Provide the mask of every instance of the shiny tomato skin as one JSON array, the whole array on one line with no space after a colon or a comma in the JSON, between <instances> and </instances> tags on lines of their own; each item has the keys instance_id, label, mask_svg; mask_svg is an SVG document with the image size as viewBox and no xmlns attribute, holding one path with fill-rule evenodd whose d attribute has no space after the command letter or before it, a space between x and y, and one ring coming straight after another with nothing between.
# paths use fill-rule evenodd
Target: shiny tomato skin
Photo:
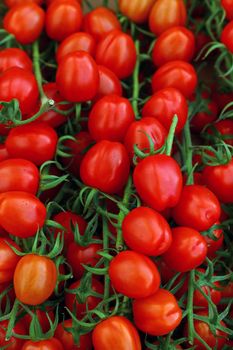
<instances>
[{"instance_id":1,"label":"shiny tomato skin","mask_svg":"<svg viewBox=\"0 0 233 350\"><path fill-rule=\"evenodd\" d=\"M207 230L212 226L219 220L221 213L221 209L220 204L216 196L209 189L204 186L196 185L185 185L183 188L180 199L177 205L172 209L172 215L176 223L181 226L187 226L199 231L203 231Z\"/></svg>"},{"instance_id":2,"label":"shiny tomato skin","mask_svg":"<svg viewBox=\"0 0 233 350\"><path fill-rule=\"evenodd\" d=\"M233 20L231 20L223 29L221 35L220 41L221 39L221 41L226 47L230 52L231 53L233 53L232 34L233 36Z\"/></svg>"},{"instance_id":3,"label":"shiny tomato skin","mask_svg":"<svg viewBox=\"0 0 233 350\"><path fill-rule=\"evenodd\" d=\"M41 165L48 160L52 160L55 154L56 150L58 137L54 129L45 123L34 123L17 127L11 130L6 140L6 148L9 153L10 157L19 158L23 158L28 160L32 162L36 165Z\"/></svg>"},{"instance_id":4,"label":"shiny tomato skin","mask_svg":"<svg viewBox=\"0 0 233 350\"><path fill-rule=\"evenodd\" d=\"M21 4L25 3L25 0L4 0L5 3L9 8L19 4ZM32 2L37 4L40 5L42 4L43 0L27 0L27 2Z\"/></svg>"},{"instance_id":5,"label":"shiny tomato skin","mask_svg":"<svg viewBox=\"0 0 233 350\"><path fill-rule=\"evenodd\" d=\"M224 165L214 166L206 166L203 171L203 179L207 187L216 195L220 202L225 203L232 203L233 201L233 159L231 159L231 160L228 164Z\"/></svg>"},{"instance_id":6,"label":"shiny tomato skin","mask_svg":"<svg viewBox=\"0 0 233 350\"><path fill-rule=\"evenodd\" d=\"M8 11L3 20L3 26L5 30L14 35L16 39L19 43L24 45L32 43L37 40L43 30L45 18L45 14L42 8L35 3L31 2L25 2L14 6ZM30 18L30 21L27 19Z\"/></svg>"},{"instance_id":7,"label":"shiny tomato skin","mask_svg":"<svg viewBox=\"0 0 233 350\"><path fill-rule=\"evenodd\" d=\"M0 177L2 180L0 183L0 193L11 191L22 191L31 193L36 194L39 186L40 176L38 168L31 162L25 159L8 159L0 162ZM16 176L17 173L17 178Z\"/></svg>"},{"instance_id":8,"label":"shiny tomato skin","mask_svg":"<svg viewBox=\"0 0 233 350\"><path fill-rule=\"evenodd\" d=\"M18 67L27 70L31 72L32 70L32 62L30 58L27 54L26 52L21 49L17 48L7 48L0 51L0 73L2 73L8 69L14 67Z\"/></svg>"},{"instance_id":9,"label":"shiny tomato skin","mask_svg":"<svg viewBox=\"0 0 233 350\"><path fill-rule=\"evenodd\" d=\"M233 20L233 1L231 0L221 0L221 5L225 11L226 12L226 16L228 20Z\"/></svg>"},{"instance_id":10,"label":"shiny tomato skin","mask_svg":"<svg viewBox=\"0 0 233 350\"><path fill-rule=\"evenodd\" d=\"M107 68L103 66L99 65L98 67L99 75L99 86L97 94L95 97L95 100L98 100L103 97L107 95L113 94L115 95L122 96L122 87L120 81L114 72Z\"/></svg>"},{"instance_id":11,"label":"shiny tomato skin","mask_svg":"<svg viewBox=\"0 0 233 350\"><path fill-rule=\"evenodd\" d=\"M38 305L44 302L50 297L53 292L57 282L57 269L55 263L50 259L46 257L33 254L27 254L21 258L16 267L14 274L14 288L17 298L23 303L30 305Z\"/></svg>"},{"instance_id":12,"label":"shiny tomato skin","mask_svg":"<svg viewBox=\"0 0 233 350\"><path fill-rule=\"evenodd\" d=\"M185 26L186 21L187 17L186 8L183 0L157 0L154 4L150 12L149 21L149 26L151 31L157 36L159 35L168 29L175 26Z\"/></svg>"},{"instance_id":13,"label":"shiny tomato skin","mask_svg":"<svg viewBox=\"0 0 233 350\"><path fill-rule=\"evenodd\" d=\"M94 56L95 52L96 44L94 38L88 33L82 32L78 32L73 34L72 34L64 39L60 44L58 47L56 54L56 59L58 63L59 64L64 57L68 54L77 51L84 51L88 53L89 55Z\"/></svg>"},{"instance_id":14,"label":"shiny tomato skin","mask_svg":"<svg viewBox=\"0 0 233 350\"><path fill-rule=\"evenodd\" d=\"M138 329L142 331L151 335L160 336L165 335L176 328L180 324L182 317L182 312L178 305L177 301L173 295L168 291L164 289L159 289L156 293L146 298L138 299L133 301L133 312L134 322Z\"/></svg>"},{"instance_id":15,"label":"shiny tomato skin","mask_svg":"<svg viewBox=\"0 0 233 350\"><path fill-rule=\"evenodd\" d=\"M163 32L156 41L152 53L152 57L153 63L157 66L161 66L166 63L172 61L176 60L187 61L187 62L191 61L195 52L195 38L193 33L189 30L184 27L178 27L172 27Z\"/></svg>"},{"instance_id":16,"label":"shiny tomato skin","mask_svg":"<svg viewBox=\"0 0 233 350\"><path fill-rule=\"evenodd\" d=\"M0 224L8 233L21 238L25 238L36 235L37 230L43 226L46 218L46 209L43 204L37 197L30 193L19 191L13 191L0 194ZM14 220L11 220L13 216Z\"/></svg>"},{"instance_id":17,"label":"shiny tomato skin","mask_svg":"<svg viewBox=\"0 0 233 350\"><path fill-rule=\"evenodd\" d=\"M71 328L72 326L75 327L74 323L73 325L72 323L72 319L68 319L63 322L59 323L57 327L55 332L55 336L62 344L65 350L91 350L92 348L92 342L91 335L90 333L83 335L82 336L81 334L79 346L74 343L74 339L72 333L71 333L67 330L64 328Z\"/></svg>"},{"instance_id":18,"label":"shiny tomato skin","mask_svg":"<svg viewBox=\"0 0 233 350\"><path fill-rule=\"evenodd\" d=\"M164 262L172 269L178 272L186 272L191 270L197 267L203 263L206 257L207 253L207 245L205 240L203 236L197 231L189 227L177 227L172 230L172 238L173 236L172 244L163 256Z\"/></svg>"},{"instance_id":19,"label":"shiny tomato skin","mask_svg":"<svg viewBox=\"0 0 233 350\"><path fill-rule=\"evenodd\" d=\"M155 1L153 0L138 0L130 1L130 2L126 0L119 0L119 8L122 14L129 18L131 20L137 23L142 23L146 21L148 19L150 11Z\"/></svg>"},{"instance_id":20,"label":"shiny tomato skin","mask_svg":"<svg viewBox=\"0 0 233 350\"><path fill-rule=\"evenodd\" d=\"M66 257L68 262L72 269L73 275L77 278L81 278L85 271L85 268L81 265L83 264L87 265L92 266L94 267L100 258L98 251L101 251L103 247L101 246L103 245L95 243L89 244L88 246L82 247L74 242L69 244L67 251Z\"/></svg>"},{"instance_id":21,"label":"shiny tomato skin","mask_svg":"<svg viewBox=\"0 0 233 350\"><path fill-rule=\"evenodd\" d=\"M178 123L176 129L177 133L182 130L186 122L188 114L188 106L185 98L183 94L178 90L171 87L161 89L161 90L153 94L151 98L146 102L142 110L142 117L153 117L159 120L162 125L169 131L174 115L178 115Z\"/></svg>"},{"instance_id":22,"label":"shiny tomato skin","mask_svg":"<svg viewBox=\"0 0 233 350\"><path fill-rule=\"evenodd\" d=\"M0 254L1 258L0 263L0 284L11 281L13 279L14 271L19 260L20 260L20 256L17 255L10 246L12 246L18 250L19 251L21 251L20 247L13 241L9 238L4 238L0 237Z\"/></svg>"},{"instance_id":23,"label":"shiny tomato skin","mask_svg":"<svg viewBox=\"0 0 233 350\"><path fill-rule=\"evenodd\" d=\"M194 328L196 332L209 346L212 349L222 350L227 341L227 334L222 331L218 329L217 330L216 335L213 334L210 329L209 325L203 321L195 320L194 321ZM194 338L194 345L196 350L206 350L206 346L205 346L196 338ZM199 316L205 316L209 319L208 311L199 311L195 313ZM186 322L184 330L184 335L188 337L188 325ZM226 324L222 321L220 321L222 327L226 326Z\"/></svg>"},{"instance_id":24,"label":"shiny tomato skin","mask_svg":"<svg viewBox=\"0 0 233 350\"><path fill-rule=\"evenodd\" d=\"M131 36L119 30L114 30L110 32L98 43L96 51L96 60L97 64L105 66L114 72L119 79L123 79L129 77L133 72L136 62L137 55L135 46L134 42L131 37Z\"/></svg>"},{"instance_id":25,"label":"shiny tomato skin","mask_svg":"<svg viewBox=\"0 0 233 350\"><path fill-rule=\"evenodd\" d=\"M133 181L136 188L137 192L146 205L158 211L162 211L168 208L174 207L178 202L181 194L183 181L181 172L180 168L178 164L172 157L162 154L156 154L158 155L149 156L141 161L135 168L133 175ZM166 174L166 177L163 175Z\"/></svg>"},{"instance_id":26,"label":"shiny tomato skin","mask_svg":"<svg viewBox=\"0 0 233 350\"><path fill-rule=\"evenodd\" d=\"M186 98L190 98L195 91L198 81L196 72L193 66L187 62L178 60L173 60L165 64L156 71L152 78L152 88L154 93L164 88L171 87L175 88L181 92Z\"/></svg>"},{"instance_id":27,"label":"shiny tomato skin","mask_svg":"<svg viewBox=\"0 0 233 350\"><path fill-rule=\"evenodd\" d=\"M124 140L124 144L126 148L131 159L133 159L134 153L134 145L136 145L139 149L145 153L149 153L150 149L150 145L149 141L148 136L153 140L154 150L157 150L163 146L166 140L167 131L164 127L160 122L160 121L152 117L145 117L140 120L131 123L126 133Z\"/></svg>"},{"instance_id":28,"label":"shiny tomato skin","mask_svg":"<svg viewBox=\"0 0 233 350\"><path fill-rule=\"evenodd\" d=\"M92 35L97 42L104 38L109 32L116 29L121 30L121 26L119 21L113 11L105 7L97 7L84 16L83 27L84 31Z\"/></svg>"},{"instance_id":29,"label":"shiny tomato skin","mask_svg":"<svg viewBox=\"0 0 233 350\"><path fill-rule=\"evenodd\" d=\"M13 99L17 99L19 103L20 111L21 109L22 114L27 114L32 112L36 107L39 96L39 92L36 80L34 75L29 71L22 68L16 67L11 67L0 76L0 100L3 101L8 102Z\"/></svg>"},{"instance_id":30,"label":"shiny tomato skin","mask_svg":"<svg viewBox=\"0 0 233 350\"><path fill-rule=\"evenodd\" d=\"M31 340L25 342L21 350L65 350L65 348L64 348L59 340L55 338L50 338L50 339L38 341L35 341L35 342Z\"/></svg>"},{"instance_id":31,"label":"shiny tomato skin","mask_svg":"<svg viewBox=\"0 0 233 350\"><path fill-rule=\"evenodd\" d=\"M81 163L80 171L80 175L83 182L88 186L94 187L109 194L113 193L117 193L123 188L127 181L129 173L130 167L130 163L129 158L127 152L125 148L121 143L102 140L94 145L85 155Z\"/></svg>"},{"instance_id":32,"label":"shiny tomato skin","mask_svg":"<svg viewBox=\"0 0 233 350\"><path fill-rule=\"evenodd\" d=\"M76 309L76 318L81 319L85 316L86 312L86 303L87 305L89 310L91 310L95 308L102 300L102 298L100 297L90 295L86 297L84 303L80 303L76 298L76 294L72 293L69 293L69 291L67 291L65 295L65 304L68 309L72 312ZM99 294L103 294L104 292L104 287L102 283L96 279L92 277L92 290L97 293ZM71 290L76 289L80 286L80 280L75 282L74 282L69 286L68 290L73 291Z\"/></svg>"},{"instance_id":33,"label":"shiny tomato skin","mask_svg":"<svg viewBox=\"0 0 233 350\"><path fill-rule=\"evenodd\" d=\"M139 335L136 329L133 325L128 319L123 316L112 316L98 324L95 328L92 335L93 345L95 350L140 350L142 349L140 340Z\"/></svg>"},{"instance_id":34,"label":"shiny tomato skin","mask_svg":"<svg viewBox=\"0 0 233 350\"><path fill-rule=\"evenodd\" d=\"M13 336L10 337L9 341L6 341L5 338L6 334L6 330L8 326L9 321L7 320L5 320L0 322L0 346L2 349L15 350L22 350L22 347L24 343L24 340L22 339L17 338ZM14 333L22 335L26 335L26 331L24 325L21 323L19 322L13 327L12 332L13 333Z\"/></svg>"},{"instance_id":35,"label":"shiny tomato skin","mask_svg":"<svg viewBox=\"0 0 233 350\"><path fill-rule=\"evenodd\" d=\"M135 117L133 109L128 99L115 95L109 95L102 98L98 101L95 104L92 108L88 118L88 129L90 134L95 141L105 140L122 142L128 128L133 121L135 121Z\"/></svg>"},{"instance_id":36,"label":"shiny tomato skin","mask_svg":"<svg viewBox=\"0 0 233 350\"><path fill-rule=\"evenodd\" d=\"M45 27L48 37L54 40L61 41L63 40L72 34L78 32L81 28L83 16L82 11L81 5L77 1L73 0L56 0L49 6L46 12L45 23Z\"/></svg>"},{"instance_id":37,"label":"shiny tomato skin","mask_svg":"<svg viewBox=\"0 0 233 350\"><path fill-rule=\"evenodd\" d=\"M169 225L162 215L150 208L144 207L141 206L132 210L125 217L122 224L122 229L124 240L129 248L139 253L151 256L157 256L162 254L168 249L171 244L172 240L172 235L171 230Z\"/></svg>"},{"instance_id":38,"label":"shiny tomato skin","mask_svg":"<svg viewBox=\"0 0 233 350\"><path fill-rule=\"evenodd\" d=\"M160 283L160 276L157 268L155 264L146 256L142 254L132 251L127 250L120 253L115 257L111 260L109 267L109 275L112 285L116 290L118 292L128 297L137 299L138 298L144 298L153 294L159 289Z\"/></svg>"},{"instance_id":39,"label":"shiny tomato skin","mask_svg":"<svg viewBox=\"0 0 233 350\"><path fill-rule=\"evenodd\" d=\"M99 77L98 68L93 58L87 53L83 51L77 51L66 55L61 61L58 67L56 78L56 82L61 95L65 100L73 102L84 102L90 100L94 98L98 91L99 83Z\"/></svg>"}]
</instances>

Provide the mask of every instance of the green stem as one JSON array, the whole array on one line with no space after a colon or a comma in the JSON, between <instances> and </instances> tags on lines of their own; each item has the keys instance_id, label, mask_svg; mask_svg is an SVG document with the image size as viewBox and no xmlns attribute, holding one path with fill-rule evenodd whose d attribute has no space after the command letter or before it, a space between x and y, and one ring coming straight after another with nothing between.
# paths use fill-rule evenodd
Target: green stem
<instances>
[{"instance_id":1,"label":"green stem","mask_svg":"<svg viewBox=\"0 0 233 350\"><path fill-rule=\"evenodd\" d=\"M43 90L42 84L43 86L42 77L40 66L40 57L39 46L39 42L37 41L35 41L32 46L33 58L34 71L38 86L38 87L42 101L45 99L47 100L47 98Z\"/></svg>"},{"instance_id":2,"label":"green stem","mask_svg":"<svg viewBox=\"0 0 233 350\"><path fill-rule=\"evenodd\" d=\"M192 346L193 345L194 339L194 331L193 308L193 304L194 286L195 274L195 270L191 270L193 271L190 271L190 275L188 289L187 303L188 317L187 315L188 321L188 326L189 342Z\"/></svg>"},{"instance_id":3,"label":"green stem","mask_svg":"<svg viewBox=\"0 0 233 350\"><path fill-rule=\"evenodd\" d=\"M192 142L190 128L190 123L188 119L185 125L183 137L184 137L185 159L184 159L186 167L187 179L187 183L185 184L189 185L194 183L193 173L192 154Z\"/></svg>"},{"instance_id":4,"label":"green stem","mask_svg":"<svg viewBox=\"0 0 233 350\"><path fill-rule=\"evenodd\" d=\"M136 119L140 119L139 115L138 102L140 86L139 82L139 78L140 60L140 44L138 40L135 41L135 46L137 55L137 59L133 75L133 99L132 104Z\"/></svg>"},{"instance_id":5,"label":"green stem","mask_svg":"<svg viewBox=\"0 0 233 350\"><path fill-rule=\"evenodd\" d=\"M102 218L103 222L103 249L104 251L109 249L109 233L107 221L105 217ZM107 273L104 278L104 300L106 300L109 298L110 292L110 281L109 276ZM105 260L105 267L107 267L109 266L109 262L106 258ZM109 305L107 302L106 306L106 310L108 313L109 309Z\"/></svg>"},{"instance_id":6,"label":"green stem","mask_svg":"<svg viewBox=\"0 0 233 350\"><path fill-rule=\"evenodd\" d=\"M166 143L166 149L165 154L169 156L171 155L172 149L175 133L176 127L178 123L178 119L177 115L174 115L172 123L170 127L170 128Z\"/></svg>"},{"instance_id":7,"label":"green stem","mask_svg":"<svg viewBox=\"0 0 233 350\"><path fill-rule=\"evenodd\" d=\"M77 103L75 106L75 117L76 125L79 125L80 121L81 113L82 106L81 103Z\"/></svg>"}]
</instances>

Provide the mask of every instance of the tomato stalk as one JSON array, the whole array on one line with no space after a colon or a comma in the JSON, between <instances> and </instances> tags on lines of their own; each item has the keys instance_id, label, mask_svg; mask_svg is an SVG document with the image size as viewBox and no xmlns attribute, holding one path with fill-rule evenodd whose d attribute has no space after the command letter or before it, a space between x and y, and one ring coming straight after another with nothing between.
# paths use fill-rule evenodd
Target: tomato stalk
<instances>
[{"instance_id":1,"label":"tomato stalk","mask_svg":"<svg viewBox=\"0 0 233 350\"><path fill-rule=\"evenodd\" d=\"M103 250L106 251L109 249L109 233L108 226L106 218L102 217L103 227ZM107 273L104 277L104 300L106 300L109 298L110 292L110 279L108 274ZM105 259L105 266L108 267L109 265L109 260L107 259ZM109 305L107 302L106 307L106 312L110 311L109 310Z\"/></svg>"},{"instance_id":2,"label":"tomato stalk","mask_svg":"<svg viewBox=\"0 0 233 350\"><path fill-rule=\"evenodd\" d=\"M188 317L189 341L189 342L192 346L194 342L194 332L195 334L194 327L194 320L193 305L194 287L195 274L195 270L191 270L193 271L190 271L189 281L188 288L187 307L188 314L187 318Z\"/></svg>"},{"instance_id":3,"label":"tomato stalk","mask_svg":"<svg viewBox=\"0 0 233 350\"><path fill-rule=\"evenodd\" d=\"M132 105L134 110L135 116L136 119L140 119L138 105L138 101L140 89L139 80L140 61L140 44L138 40L135 41L135 46L137 55L137 59L135 67L133 74L133 88Z\"/></svg>"},{"instance_id":4,"label":"tomato stalk","mask_svg":"<svg viewBox=\"0 0 233 350\"><path fill-rule=\"evenodd\" d=\"M183 138L184 142L185 162L187 176L188 176L186 184L189 185L194 183L193 173L192 154L192 142L190 128L190 123L188 119L184 127Z\"/></svg>"},{"instance_id":5,"label":"tomato stalk","mask_svg":"<svg viewBox=\"0 0 233 350\"><path fill-rule=\"evenodd\" d=\"M166 142L166 149L165 154L170 156L172 151L173 142L174 140L176 127L178 123L178 119L177 115L174 115L170 128L168 136Z\"/></svg>"}]
</instances>

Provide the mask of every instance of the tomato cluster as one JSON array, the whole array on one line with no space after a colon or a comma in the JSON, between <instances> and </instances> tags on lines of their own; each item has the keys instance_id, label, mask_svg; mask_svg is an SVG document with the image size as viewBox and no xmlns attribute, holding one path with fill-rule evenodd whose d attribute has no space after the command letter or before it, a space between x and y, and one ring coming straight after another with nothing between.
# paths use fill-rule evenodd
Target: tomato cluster
<instances>
[{"instance_id":1,"label":"tomato cluster","mask_svg":"<svg viewBox=\"0 0 233 350\"><path fill-rule=\"evenodd\" d=\"M233 337L231 300L233 296L232 263L233 143L233 73L232 66L233 0L133 0L103 1L99 7L86 0L5 0L0 12L2 27L0 31L0 344L0 349L19 350L170 350L174 349L217 350L232 349Z\"/></svg>"}]
</instances>

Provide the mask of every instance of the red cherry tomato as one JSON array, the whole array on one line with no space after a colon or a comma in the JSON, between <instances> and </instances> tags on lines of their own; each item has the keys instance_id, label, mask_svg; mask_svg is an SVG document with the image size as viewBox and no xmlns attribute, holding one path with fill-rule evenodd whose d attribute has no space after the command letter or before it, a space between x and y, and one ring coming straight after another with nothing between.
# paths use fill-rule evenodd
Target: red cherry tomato
<instances>
[{"instance_id":1,"label":"red cherry tomato","mask_svg":"<svg viewBox=\"0 0 233 350\"><path fill-rule=\"evenodd\" d=\"M167 222L162 215L158 213L152 209L145 207L138 207L129 212L124 219L122 225L122 230L124 239L128 247L133 250L140 253L151 256L157 256L163 254L170 246L172 241L172 237L171 230Z\"/></svg>"},{"instance_id":2,"label":"red cherry tomato","mask_svg":"<svg viewBox=\"0 0 233 350\"><path fill-rule=\"evenodd\" d=\"M201 111L194 115L194 116L191 121L191 125L194 131L199 132L201 132L204 127L208 124L212 123L216 120L218 113L218 107L215 101L211 100L210 101L207 106L208 111ZM206 99L207 99L207 96L201 96Z\"/></svg>"},{"instance_id":3,"label":"red cherry tomato","mask_svg":"<svg viewBox=\"0 0 233 350\"><path fill-rule=\"evenodd\" d=\"M165 142L167 134L167 131L161 123L157 119L150 117L145 117L138 121L131 123L126 133L124 140L124 144L128 152L131 159L133 159L134 153L134 145L136 145L139 149L145 153L149 153L150 149L150 143L148 137L148 135L153 142L154 146L154 150L157 150L163 146Z\"/></svg>"},{"instance_id":4,"label":"red cherry tomato","mask_svg":"<svg viewBox=\"0 0 233 350\"><path fill-rule=\"evenodd\" d=\"M9 321L7 320L5 320L0 322L0 345L2 349L15 350L22 350L22 347L24 343L24 340L22 339L17 338L12 335L8 341L6 340L5 339L6 335L6 331L8 326ZM22 335L26 335L26 331L24 326L23 323L19 322L13 327L12 332L13 333Z\"/></svg>"},{"instance_id":5,"label":"red cherry tomato","mask_svg":"<svg viewBox=\"0 0 233 350\"><path fill-rule=\"evenodd\" d=\"M73 324L72 319L68 319L63 322L60 323L57 327L55 332L55 336L62 344L65 350L91 350L92 348L92 342L91 335L90 333L83 335L80 336L79 345L75 345L74 338L71 332L65 329L75 327L75 324Z\"/></svg>"},{"instance_id":6,"label":"red cherry tomato","mask_svg":"<svg viewBox=\"0 0 233 350\"><path fill-rule=\"evenodd\" d=\"M181 92L176 89L172 88L165 88L153 94L151 98L147 101L143 108L142 113L142 117L153 117L159 120L162 125L169 131L174 115L177 115L178 119L178 123L176 129L176 133L182 130L186 122L188 114L188 106L186 100L184 96Z\"/></svg>"},{"instance_id":7,"label":"red cherry tomato","mask_svg":"<svg viewBox=\"0 0 233 350\"><path fill-rule=\"evenodd\" d=\"M11 239L7 238L1 238L0 236L0 254L1 258L0 263L0 284L11 281L13 279L14 271L19 260L20 260L20 256L17 255L10 246L12 246L18 250L19 251L21 251L20 247L13 241Z\"/></svg>"},{"instance_id":8,"label":"red cherry tomato","mask_svg":"<svg viewBox=\"0 0 233 350\"><path fill-rule=\"evenodd\" d=\"M67 54L72 53L76 51L84 51L88 53L89 55L94 56L96 46L94 38L88 33L82 32L77 32L67 37L62 41L58 47L56 54L56 58L58 63L58 65L61 61Z\"/></svg>"},{"instance_id":9,"label":"red cherry tomato","mask_svg":"<svg viewBox=\"0 0 233 350\"><path fill-rule=\"evenodd\" d=\"M22 68L29 71L32 71L32 62L30 58L27 54L26 52L21 49L17 48L7 48L0 51L0 73L4 72L8 69L13 67L17 67Z\"/></svg>"},{"instance_id":10,"label":"red cherry tomato","mask_svg":"<svg viewBox=\"0 0 233 350\"><path fill-rule=\"evenodd\" d=\"M65 350L59 340L55 338L50 338L50 339L38 341L31 341L33 340L26 341L21 350Z\"/></svg>"},{"instance_id":11,"label":"red cherry tomato","mask_svg":"<svg viewBox=\"0 0 233 350\"><path fill-rule=\"evenodd\" d=\"M138 0L130 1L130 2L126 0L119 0L119 8L122 14L129 18L131 20L137 23L141 23L145 22L148 18L151 9L155 1L153 0Z\"/></svg>"},{"instance_id":12,"label":"red cherry tomato","mask_svg":"<svg viewBox=\"0 0 233 350\"><path fill-rule=\"evenodd\" d=\"M156 71L152 78L152 88L154 93L164 88L171 87L178 89L186 98L190 98L195 91L197 84L197 75L195 70L193 66L187 62L176 60L169 62L165 64Z\"/></svg>"},{"instance_id":13,"label":"red cherry tomato","mask_svg":"<svg viewBox=\"0 0 233 350\"><path fill-rule=\"evenodd\" d=\"M181 196L178 204L174 207L172 211L172 215L174 219L177 224L183 226L187 226L199 231L207 230L212 226L219 220L221 213L221 209L220 204L216 196L208 189L204 186L196 185L187 185L183 187Z\"/></svg>"},{"instance_id":14,"label":"red cherry tomato","mask_svg":"<svg viewBox=\"0 0 233 350\"><path fill-rule=\"evenodd\" d=\"M152 53L152 57L153 63L157 66L161 66L166 63L171 61L178 60L186 61L188 62L192 60L195 50L195 38L192 32L184 27L171 27L162 33L156 41Z\"/></svg>"},{"instance_id":15,"label":"red cherry tomato","mask_svg":"<svg viewBox=\"0 0 233 350\"><path fill-rule=\"evenodd\" d=\"M169 28L176 26L185 26L186 21L187 17L186 9L183 0L157 0L154 4L150 12L149 21L149 25L150 29L154 34L158 36Z\"/></svg>"},{"instance_id":16,"label":"red cherry tomato","mask_svg":"<svg viewBox=\"0 0 233 350\"><path fill-rule=\"evenodd\" d=\"M215 236L216 240L212 239L208 236L204 236L204 237L206 241L208 250L207 253L207 257L210 259L212 259L216 257L216 253L223 245L224 238L224 234L222 229L217 229L213 231L213 235ZM217 225L221 223L217 222L215 224Z\"/></svg>"},{"instance_id":17,"label":"red cherry tomato","mask_svg":"<svg viewBox=\"0 0 233 350\"><path fill-rule=\"evenodd\" d=\"M128 99L115 95L108 95L99 100L93 107L89 115L88 122L88 127L90 134L95 141L105 140L122 142L127 130L130 125L135 119L134 112L132 107Z\"/></svg>"},{"instance_id":18,"label":"red cherry tomato","mask_svg":"<svg viewBox=\"0 0 233 350\"><path fill-rule=\"evenodd\" d=\"M20 302L31 305L37 305L42 303L48 299L53 292L57 282L57 269L55 263L50 259L46 257L33 254L27 254L21 258L16 267L14 274L14 289L17 297Z\"/></svg>"},{"instance_id":19,"label":"red cherry tomato","mask_svg":"<svg viewBox=\"0 0 233 350\"><path fill-rule=\"evenodd\" d=\"M153 294L157 291L160 285L160 276L157 268L155 264L149 258L142 254L132 251L125 251L120 253L112 259L109 266L109 276L112 284L115 289L120 293L131 298L144 298Z\"/></svg>"},{"instance_id":20,"label":"red cherry tomato","mask_svg":"<svg viewBox=\"0 0 233 350\"><path fill-rule=\"evenodd\" d=\"M226 13L226 16L228 20L233 20L233 1L231 0L221 0L221 4Z\"/></svg>"},{"instance_id":21,"label":"red cherry tomato","mask_svg":"<svg viewBox=\"0 0 233 350\"><path fill-rule=\"evenodd\" d=\"M110 32L98 43L96 53L96 60L97 64L105 66L111 70L116 74L119 79L127 78L132 74L136 63L136 50L134 42L131 36L119 30L114 30Z\"/></svg>"},{"instance_id":22,"label":"red cherry tomato","mask_svg":"<svg viewBox=\"0 0 233 350\"><path fill-rule=\"evenodd\" d=\"M8 102L13 99L17 99L19 103L20 111L21 109L22 114L28 114L32 112L35 108L37 104L39 93L37 84L36 80L34 76L30 71L17 67L12 67L5 71L0 77L0 101L4 101Z\"/></svg>"},{"instance_id":23,"label":"red cherry tomato","mask_svg":"<svg viewBox=\"0 0 233 350\"><path fill-rule=\"evenodd\" d=\"M58 67L56 78L57 87L61 94L63 98L69 101L74 102L84 102L90 100L94 98L98 91L99 83L99 77L98 68L93 58L87 53L83 51L78 51L68 54L63 58Z\"/></svg>"},{"instance_id":24,"label":"red cherry tomato","mask_svg":"<svg viewBox=\"0 0 233 350\"><path fill-rule=\"evenodd\" d=\"M37 317L42 330L45 333L49 331L51 326L50 327L49 317L51 321L54 322L55 318L54 314L52 310L46 312L40 309L37 309L32 313L36 314L36 318ZM32 317L30 314L26 314L23 318L23 322L28 332L32 321Z\"/></svg>"},{"instance_id":25,"label":"red cherry tomato","mask_svg":"<svg viewBox=\"0 0 233 350\"><path fill-rule=\"evenodd\" d=\"M9 159L9 155L7 151L6 146L5 144L0 144L0 162L4 161L8 159Z\"/></svg>"},{"instance_id":26,"label":"red cherry tomato","mask_svg":"<svg viewBox=\"0 0 233 350\"><path fill-rule=\"evenodd\" d=\"M122 87L120 81L114 72L107 68L103 66L98 66L100 82L99 80L99 87L96 97L95 95L95 100L98 100L103 97L107 95L113 94L115 95L122 96Z\"/></svg>"},{"instance_id":27,"label":"red cherry tomato","mask_svg":"<svg viewBox=\"0 0 233 350\"><path fill-rule=\"evenodd\" d=\"M211 166L206 166L203 171L203 179L208 188L216 195L221 202L226 203L232 203L233 201L233 158L227 165Z\"/></svg>"},{"instance_id":28,"label":"red cherry tomato","mask_svg":"<svg viewBox=\"0 0 233 350\"><path fill-rule=\"evenodd\" d=\"M25 0L4 0L4 1L6 5L6 6L11 7L15 6L16 5L25 3ZM42 4L43 0L27 0L27 2L32 2L37 4L40 5Z\"/></svg>"},{"instance_id":29,"label":"red cherry tomato","mask_svg":"<svg viewBox=\"0 0 233 350\"><path fill-rule=\"evenodd\" d=\"M32 43L37 40L43 30L45 18L45 14L42 8L33 2L25 2L14 6L8 11L3 20L3 26L5 30L14 35L16 39L19 43L24 45Z\"/></svg>"},{"instance_id":30,"label":"red cherry tomato","mask_svg":"<svg viewBox=\"0 0 233 350\"><path fill-rule=\"evenodd\" d=\"M180 168L178 164L172 157L162 154L158 154L153 156L149 156L143 160L136 166L133 174L133 178L134 184L139 195L145 203L145 204L158 211L163 211L164 209L174 207L178 202L181 194L182 188L182 184L183 180Z\"/></svg>"},{"instance_id":31,"label":"red cherry tomato","mask_svg":"<svg viewBox=\"0 0 233 350\"><path fill-rule=\"evenodd\" d=\"M180 324L182 317L182 312L178 305L177 301L173 295L168 291L164 289L159 289L156 293L146 298L138 299L133 302L133 310L134 322L138 328L142 331L151 335L160 336L167 334L176 328Z\"/></svg>"},{"instance_id":32,"label":"red cherry tomato","mask_svg":"<svg viewBox=\"0 0 233 350\"><path fill-rule=\"evenodd\" d=\"M221 41L231 53L233 53L233 49L232 38L231 40L233 33L233 20L232 20L224 27L222 33L221 32L221 37L220 39Z\"/></svg>"},{"instance_id":33,"label":"red cherry tomato","mask_svg":"<svg viewBox=\"0 0 233 350\"><path fill-rule=\"evenodd\" d=\"M11 130L6 140L6 148L9 153L10 157L19 158L23 158L29 160L35 164L40 165L49 160L52 160L54 156L56 151L57 141L58 138L56 133L53 128L44 123L34 123L17 127Z\"/></svg>"},{"instance_id":34,"label":"red cherry tomato","mask_svg":"<svg viewBox=\"0 0 233 350\"><path fill-rule=\"evenodd\" d=\"M84 31L90 34L94 37L96 41L98 41L102 39L111 31L116 29L120 30L121 26L119 21L113 11L105 7L97 7L84 16L83 27Z\"/></svg>"},{"instance_id":35,"label":"red cherry tomato","mask_svg":"<svg viewBox=\"0 0 233 350\"><path fill-rule=\"evenodd\" d=\"M130 168L130 164L127 152L124 146L120 143L103 140L94 145L85 155L81 163L80 171L80 175L82 180L87 186L91 186L110 194L113 193L117 193L123 188L127 181L129 173Z\"/></svg>"},{"instance_id":36,"label":"red cherry tomato","mask_svg":"<svg viewBox=\"0 0 233 350\"><path fill-rule=\"evenodd\" d=\"M77 1L73 0L56 0L49 6L46 12L45 23L45 27L48 37L54 40L61 41L63 40L72 34L78 32L81 28L82 21L83 17L81 5Z\"/></svg>"},{"instance_id":37,"label":"red cherry tomato","mask_svg":"<svg viewBox=\"0 0 233 350\"><path fill-rule=\"evenodd\" d=\"M212 125L216 130L219 134L219 135L224 141L226 143L232 146L233 146L233 120L229 119L224 119L226 120L222 120ZM210 132L212 135L212 131L208 130L206 131Z\"/></svg>"},{"instance_id":38,"label":"red cherry tomato","mask_svg":"<svg viewBox=\"0 0 233 350\"><path fill-rule=\"evenodd\" d=\"M189 271L197 267L203 263L206 257L207 253L207 245L205 240L203 236L197 231L191 228L187 227L177 227L172 230L172 238L173 236L172 244L163 256L164 262L172 269L179 272L184 272Z\"/></svg>"}]
</instances>

